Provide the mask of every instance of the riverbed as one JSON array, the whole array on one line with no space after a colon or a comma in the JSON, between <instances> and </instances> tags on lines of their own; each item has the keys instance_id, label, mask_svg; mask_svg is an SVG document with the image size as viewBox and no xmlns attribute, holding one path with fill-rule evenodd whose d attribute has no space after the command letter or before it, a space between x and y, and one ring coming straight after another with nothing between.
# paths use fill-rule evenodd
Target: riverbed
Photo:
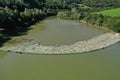
<instances>
[{"instance_id":1,"label":"riverbed","mask_svg":"<svg viewBox=\"0 0 120 80\"><path fill-rule=\"evenodd\" d=\"M120 46L118 42L117 44L116 44L112 46L98 51L90 52L85 54L69 55L29 55L12 53L0 52L0 79L3 80L120 80L119 74L120 70ZM66 20L60 20L56 18L50 17L36 24L31 27L31 30L28 31L26 35L22 35L17 37L13 37L12 40L14 41L10 41L4 45L11 45L15 40L17 45L18 44L26 41L30 39L34 39L37 42L39 42L44 45L63 45L63 44L67 45L72 44L80 40L85 40L89 39L93 37L104 33L104 31L98 29L93 27L91 27L85 24Z\"/></svg>"}]
</instances>

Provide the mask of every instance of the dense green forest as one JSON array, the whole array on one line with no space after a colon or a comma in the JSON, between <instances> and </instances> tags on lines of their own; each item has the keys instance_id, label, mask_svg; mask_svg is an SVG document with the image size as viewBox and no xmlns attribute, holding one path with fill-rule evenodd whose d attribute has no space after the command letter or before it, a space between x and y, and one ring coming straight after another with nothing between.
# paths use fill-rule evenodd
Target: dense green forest
<instances>
[{"instance_id":1,"label":"dense green forest","mask_svg":"<svg viewBox=\"0 0 120 80\"><path fill-rule=\"evenodd\" d=\"M114 17L106 16L99 14L94 14L93 12L101 11L102 10L116 8L120 7L120 0L0 0L0 39L3 39L7 37L12 35L14 36L26 31L30 25L31 25L43 19L48 16L56 15L60 18L72 19L83 20L84 20L92 24L94 24L100 26L105 26L117 32L120 32L120 27L119 29L120 23L120 17ZM67 11L64 11L65 10Z\"/></svg>"}]
</instances>

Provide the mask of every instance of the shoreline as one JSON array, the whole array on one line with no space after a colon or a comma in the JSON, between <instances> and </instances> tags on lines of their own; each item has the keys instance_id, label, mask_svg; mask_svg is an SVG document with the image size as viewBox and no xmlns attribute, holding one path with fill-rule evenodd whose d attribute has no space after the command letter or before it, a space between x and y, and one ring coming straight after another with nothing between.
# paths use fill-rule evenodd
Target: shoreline
<instances>
[{"instance_id":1,"label":"shoreline","mask_svg":"<svg viewBox=\"0 0 120 80\"><path fill-rule=\"evenodd\" d=\"M79 22L84 23L92 27L100 29L106 32L115 32L105 27L101 26L94 25L90 23L83 20L78 20Z\"/></svg>"},{"instance_id":2,"label":"shoreline","mask_svg":"<svg viewBox=\"0 0 120 80\"><path fill-rule=\"evenodd\" d=\"M102 26L100 26L94 25L84 20L74 20L73 21L85 24L91 27L99 29L103 31L103 33L105 33L114 32L114 31ZM71 20L73 19L64 19L57 17L58 19L65 20Z\"/></svg>"},{"instance_id":3,"label":"shoreline","mask_svg":"<svg viewBox=\"0 0 120 80\"><path fill-rule=\"evenodd\" d=\"M12 52L16 53L29 54L61 54L59 55L66 54L76 54L85 53L89 52L94 51L108 47L120 41L120 34L118 33L116 33L106 28L97 26L95 25L93 25L83 20L75 20L73 21L78 22L86 24L90 26L91 27L93 27L101 29L107 31L102 34L98 36L96 36L88 40L79 41L73 44L69 45L53 46L48 46L42 45L39 43L33 41L29 41L22 43L22 46L21 44L19 45L20 44L16 45L6 46L0 48L0 51Z\"/></svg>"},{"instance_id":4,"label":"shoreline","mask_svg":"<svg viewBox=\"0 0 120 80\"><path fill-rule=\"evenodd\" d=\"M58 55L67 54L78 54L85 53L101 49L108 47L115 44L116 43L120 41L120 34L116 33L112 33L114 32L110 33L106 33L99 36L94 37L88 40L80 41L79 41L75 43L70 45L54 46L48 46L40 45L39 43L35 43L31 41L32 42L27 42L22 45L14 46L9 46L1 47L0 50L3 51L18 53L27 54L49 54L47 55L52 54L50 55L55 54L60 54Z\"/></svg>"}]
</instances>

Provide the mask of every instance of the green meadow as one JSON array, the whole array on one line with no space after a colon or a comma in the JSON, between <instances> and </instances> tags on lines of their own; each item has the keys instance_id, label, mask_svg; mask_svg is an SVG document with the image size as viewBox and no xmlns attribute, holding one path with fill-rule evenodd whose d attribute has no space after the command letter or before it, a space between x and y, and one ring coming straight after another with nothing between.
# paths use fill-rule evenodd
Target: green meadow
<instances>
[{"instance_id":1,"label":"green meadow","mask_svg":"<svg viewBox=\"0 0 120 80\"><path fill-rule=\"evenodd\" d=\"M105 10L98 12L95 13L100 14L107 16L116 17L120 17L120 8L114 8L116 9Z\"/></svg>"}]
</instances>

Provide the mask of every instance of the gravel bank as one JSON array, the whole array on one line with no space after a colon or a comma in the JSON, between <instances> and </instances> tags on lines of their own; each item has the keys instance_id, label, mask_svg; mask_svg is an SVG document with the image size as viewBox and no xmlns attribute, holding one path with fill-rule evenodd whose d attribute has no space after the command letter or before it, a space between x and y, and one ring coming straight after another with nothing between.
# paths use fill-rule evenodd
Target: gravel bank
<instances>
[{"instance_id":1,"label":"gravel bank","mask_svg":"<svg viewBox=\"0 0 120 80\"><path fill-rule=\"evenodd\" d=\"M35 43L31 41L29 41L23 44L16 46L11 46L1 47L0 50L3 51L13 52L17 53L21 53L25 54L25 53L29 54L33 53L31 54L68 54L83 53L88 52L104 48L112 45L120 41L120 34L116 33L112 33L113 32L109 33L103 34L102 35L94 37L91 39L83 41L80 41L70 45L56 46L48 46L40 45L39 43Z\"/></svg>"}]
</instances>

